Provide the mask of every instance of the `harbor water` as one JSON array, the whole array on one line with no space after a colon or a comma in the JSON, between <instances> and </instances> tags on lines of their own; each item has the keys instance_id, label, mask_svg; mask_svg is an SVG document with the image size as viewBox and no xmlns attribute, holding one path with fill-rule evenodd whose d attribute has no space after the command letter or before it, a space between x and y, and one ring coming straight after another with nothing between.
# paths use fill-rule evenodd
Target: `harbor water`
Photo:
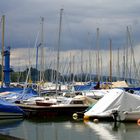
<instances>
[{"instance_id":1,"label":"harbor water","mask_svg":"<svg viewBox=\"0 0 140 140\"><path fill-rule=\"evenodd\" d=\"M14 140L65 140L133 140L139 140L140 138L140 126L136 123L116 123L116 124L112 122L100 122L96 123L91 121L75 121L70 119L64 118L62 119L54 118L51 120L46 119L42 120L43 119L39 120L32 119L28 120L24 119L24 120L20 119L14 120L0 120L0 140L9 140L8 137L9 137Z\"/></svg>"}]
</instances>

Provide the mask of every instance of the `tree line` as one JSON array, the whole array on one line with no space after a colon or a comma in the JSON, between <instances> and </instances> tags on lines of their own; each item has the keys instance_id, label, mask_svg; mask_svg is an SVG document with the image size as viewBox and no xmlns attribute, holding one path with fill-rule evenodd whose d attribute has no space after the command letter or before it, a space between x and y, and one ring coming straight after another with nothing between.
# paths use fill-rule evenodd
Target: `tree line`
<instances>
[{"instance_id":1,"label":"tree line","mask_svg":"<svg viewBox=\"0 0 140 140\"><path fill-rule=\"evenodd\" d=\"M64 83L65 82L74 82L72 81L78 82L82 82L93 81L97 82L98 80L97 75L93 74L92 75L90 74L85 73L79 74L75 74L71 73L67 74L61 74L59 71L58 77L59 79L57 80ZM10 77L10 82L25 82L26 80L27 75L29 70L29 68L27 68L23 71L15 71L12 69L11 68ZM57 71L53 69L46 69L43 73L43 81L54 82L56 81L57 73ZM30 70L29 78L28 80L32 82L36 82L40 81L40 74L41 72L35 68L31 67ZM102 76L101 82L102 81L109 81L109 76ZM0 72L0 80L2 76L2 72ZM113 81L116 81L116 77L113 77ZM0 71L2 71L2 67L0 64Z\"/></svg>"}]
</instances>

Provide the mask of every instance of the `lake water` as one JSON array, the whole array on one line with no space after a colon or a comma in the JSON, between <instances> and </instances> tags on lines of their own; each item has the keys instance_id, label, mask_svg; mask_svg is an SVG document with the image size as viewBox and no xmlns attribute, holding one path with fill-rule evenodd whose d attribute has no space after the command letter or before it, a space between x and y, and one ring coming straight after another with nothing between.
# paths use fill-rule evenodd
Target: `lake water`
<instances>
[{"instance_id":1,"label":"lake water","mask_svg":"<svg viewBox=\"0 0 140 140\"><path fill-rule=\"evenodd\" d=\"M85 121L75 121L67 119L54 119L50 120L0 120L0 134L4 135L11 136L18 138L21 138L25 140L139 140L140 138L140 126L136 123L118 123L116 124L108 122L100 122L96 123L89 121L83 122ZM0 136L0 140L7 140L6 138L4 139L4 138Z\"/></svg>"}]
</instances>

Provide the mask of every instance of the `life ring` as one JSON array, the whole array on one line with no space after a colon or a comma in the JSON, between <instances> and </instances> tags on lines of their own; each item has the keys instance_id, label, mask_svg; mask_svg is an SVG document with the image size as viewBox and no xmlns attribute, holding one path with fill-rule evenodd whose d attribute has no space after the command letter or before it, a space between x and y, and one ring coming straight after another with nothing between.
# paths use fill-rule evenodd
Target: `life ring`
<instances>
[{"instance_id":1,"label":"life ring","mask_svg":"<svg viewBox=\"0 0 140 140\"><path fill-rule=\"evenodd\" d=\"M74 120L77 120L78 118L78 114L76 113L74 113L72 117L73 117Z\"/></svg>"},{"instance_id":2,"label":"life ring","mask_svg":"<svg viewBox=\"0 0 140 140\"><path fill-rule=\"evenodd\" d=\"M139 120L138 118L137 123L140 127L140 119Z\"/></svg>"}]
</instances>

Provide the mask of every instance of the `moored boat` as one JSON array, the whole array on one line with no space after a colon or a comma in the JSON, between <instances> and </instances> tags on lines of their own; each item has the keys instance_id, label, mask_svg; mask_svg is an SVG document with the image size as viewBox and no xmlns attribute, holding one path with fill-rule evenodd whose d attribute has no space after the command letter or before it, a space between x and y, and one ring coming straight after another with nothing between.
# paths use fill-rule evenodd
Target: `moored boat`
<instances>
[{"instance_id":1,"label":"moored boat","mask_svg":"<svg viewBox=\"0 0 140 140\"><path fill-rule=\"evenodd\" d=\"M136 120L140 119L140 97L139 95L131 94L122 90L118 89L112 89L112 93L109 93L107 94L101 99L90 109L86 112L84 114L84 119L88 119L92 118L92 120L95 119L105 120L110 121L110 120L115 121L138 121Z\"/></svg>"},{"instance_id":2,"label":"moored boat","mask_svg":"<svg viewBox=\"0 0 140 140\"><path fill-rule=\"evenodd\" d=\"M51 105L48 105L48 101L44 101L39 101L40 103L42 102L42 104L41 105L37 105L33 104L35 105L21 104L17 104L18 106L24 110L29 117L41 117L46 118L54 116L72 116L72 114L76 112L80 112L86 110L89 106L91 103L92 99L88 102L84 100L86 99L80 99L80 97L76 98L66 98L61 101L61 103L58 103L54 105L55 104ZM47 106L46 103L46 102L47 102ZM44 106L43 104L44 102Z\"/></svg>"},{"instance_id":3,"label":"moored boat","mask_svg":"<svg viewBox=\"0 0 140 140\"><path fill-rule=\"evenodd\" d=\"M23 110L14 104L8 102L0 98L0 119L8 119L12 118L12 119L24 117L25 114Z\"/></svg>"}]
</instances>

